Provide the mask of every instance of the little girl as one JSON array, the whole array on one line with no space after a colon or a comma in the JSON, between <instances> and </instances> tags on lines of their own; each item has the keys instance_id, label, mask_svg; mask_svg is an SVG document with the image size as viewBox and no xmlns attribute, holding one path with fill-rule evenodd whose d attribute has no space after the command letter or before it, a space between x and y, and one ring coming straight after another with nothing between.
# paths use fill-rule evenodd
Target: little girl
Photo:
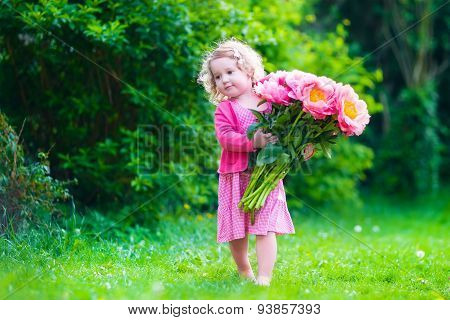
<instances>
[{"instance_id":1,"label":"little girl","mask_svg":"<svg viewBox=\"0 0 450 320\"><path fill-rule=\"evenodd\" d=\"M219 168L217 242L229 242L231 253L235 261L240 275L254 281L258 284L268 286L270 283L277 253L276 235L294 233L294 227L286 203L286 197L282 180L280 180L278 185L269 195L263 207L255 212L255 223L251 225L249 215L245 213L237 206L249 182L251 174L248 168L249 153L254 152L270 143L275 143L278 139L269 133L265 134L258 129L252 140L248 139L246 133L248 127L258 120L249 109L257 110L261 112L270 112L271 108L269 103L256 107L260 99L253 91L253 85L265 75L260 55L247 45L235 39L230 39L222 42L213 50L206 55L198 79L210 96L210 101L217 105L214 118L216 135L222 149ZM256 279L248 258L248 234L256 234L256 250L258 265L258 275Z\"/></svg>"}]
</instances>

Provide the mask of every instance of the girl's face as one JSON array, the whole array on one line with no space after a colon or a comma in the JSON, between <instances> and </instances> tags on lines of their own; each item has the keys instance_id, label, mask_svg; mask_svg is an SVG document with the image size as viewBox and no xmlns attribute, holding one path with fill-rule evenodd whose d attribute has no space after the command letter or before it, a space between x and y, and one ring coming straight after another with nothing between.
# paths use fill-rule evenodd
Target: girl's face
<instances>
[{"instance_id":1,"label":"girl's face","mask_svg":"<svg viewBox=\"0 0 450 320\"><path fill-rule=\"evenodd\" d=\"M245 72L238 68L236 60L226 57L224 57L215 59L210 62L210 68L214 78L216 86L220 93L228 97L233 98L238 97L245 93L251 92L252 86L252 81L250 76Z\"/></svg>"}]
</instances>

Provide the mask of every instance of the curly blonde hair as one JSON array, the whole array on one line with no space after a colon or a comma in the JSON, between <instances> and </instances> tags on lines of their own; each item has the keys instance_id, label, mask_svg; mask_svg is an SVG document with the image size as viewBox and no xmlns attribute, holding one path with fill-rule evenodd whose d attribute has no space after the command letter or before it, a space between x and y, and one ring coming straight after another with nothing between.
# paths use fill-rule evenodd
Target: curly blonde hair
<instances>
[{"instance_id":1,"label":"curly blonde hair","mask_svg":"<svg viewBox=\"0 0 450 320\"><path fill-rule=\"evenodd\" d=\"M201 70L198 75L197 82L203 85L204 88L209 95L209 101L215 104L217 104L228 98L220 93L216 86L215 80L210 68L210 62L215 59L226 57L232 58L236 60L238 68L245 72L251 77L253 85L260 79L265 76L265 73L262 61L262 57L253 49L248 45L241 41L234 38L230 38L219 42L214 49L205 53L202 61Z\"/></svg>"}]
</instances>

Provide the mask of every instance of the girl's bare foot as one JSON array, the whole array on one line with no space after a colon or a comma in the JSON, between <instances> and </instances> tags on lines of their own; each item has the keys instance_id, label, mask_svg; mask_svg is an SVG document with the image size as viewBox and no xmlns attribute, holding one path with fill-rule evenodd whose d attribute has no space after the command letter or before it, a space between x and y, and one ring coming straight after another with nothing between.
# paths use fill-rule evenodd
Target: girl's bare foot
<instances>
[{"instance_id":1,"label":"girl's bare foot","mask_svg":"<svg viewBox=\"0 0 450 320\"><path fill-rule=\"evenodd\" d=\"M262 276L258 276L255 282L257 285L264 286L270 286L271 279L270 277Z\"/></svg>"},{"instance_id":2,"label":"girl's bare foot","mask_svg":"<svg viewBox=\"0 0 450 320\"><path fill-rule=\"evenodd\" d=\"M249 270L244 271L238 270L240 276L243 278L253 281L257 280L256 279L252 270L251 269Z\"/></svg>"}]
</instances>

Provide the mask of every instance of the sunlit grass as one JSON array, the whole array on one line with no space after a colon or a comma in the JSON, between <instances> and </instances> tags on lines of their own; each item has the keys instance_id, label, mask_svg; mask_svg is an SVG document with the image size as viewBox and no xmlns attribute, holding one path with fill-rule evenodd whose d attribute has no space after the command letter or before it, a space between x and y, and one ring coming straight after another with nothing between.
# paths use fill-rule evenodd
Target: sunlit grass
<instances>
[{"instance_id":1,"label":"sunlit grass","mask_svg":"<svg viewBox=\"0 0 450 320\"><path fill-rule=\"evenodd\" d=\"M296 230L296 235L278 237L279 251L272 286L268 288L259 287L238 278L227 245L216 243L216 221L214 216L204 215L164 220L155 231L137 227L126 231L112 230L98 238L88 233L95 231L80 223L66 230L34 231L11 240L0 238L0 297L10 299L438 299L449 298L448 284L449 278L449 223L450 203L443 197L430 201L404 202L371 197L364 208L339 215L324 210L323 213L363 243L355 239L309 209L293 212ZM251 238L251 261L256 270L254 238Z\"/></svg>"}]
</instances>

